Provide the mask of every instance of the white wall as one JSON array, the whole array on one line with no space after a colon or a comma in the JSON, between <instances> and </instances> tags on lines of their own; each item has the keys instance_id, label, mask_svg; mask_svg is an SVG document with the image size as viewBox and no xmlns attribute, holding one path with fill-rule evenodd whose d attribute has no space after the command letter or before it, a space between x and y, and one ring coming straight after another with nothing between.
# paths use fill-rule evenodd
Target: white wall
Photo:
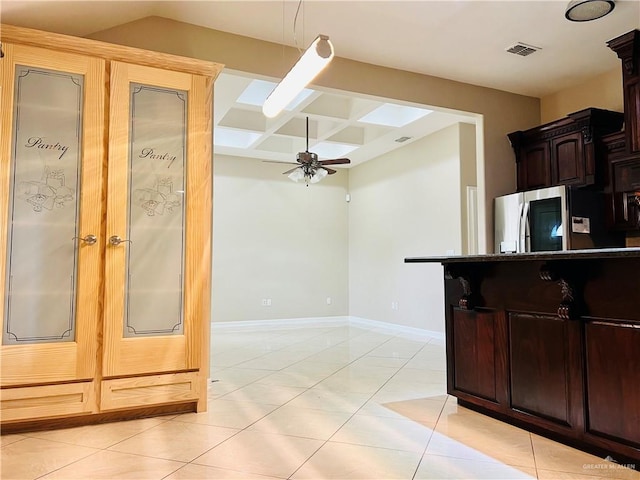
<instances>
[{"instance_id":1,"label":"white wall","mask_svg":"<svg viewBox=\"0 0 640 480\"><path fill-rule=\"evenodd\" d=\"M347 315L348 306L348 228L346 196L349 171L341 170L317 184L307 187L302 183L294 183L281 173L289 166L265 163L258 160L216 155L214 161L214 217L212 322ZM271 307L262 306L262 298L271 298ZM332 304L327 306L326 298L331 296Z\"/></svg>"},{"instance_id":2,"label":"white wall","mask_svg":"<svg viewBox=\"0 0 640 480\"><path fill-rule=\"evenodd\" d=\"M444 331L443 273L440 264L404 264L404 257L444 255L449 249L461 254L462 232L460 159L461 143L468 145L475 142L473 126L457 125L442 130L412 144L351 169L349 186L351 197L349 208L349 315L435 331ZM397 301L397 310L391 307ZM476 168L469 165L465 169Z\"/></svg>"}]
</instances>

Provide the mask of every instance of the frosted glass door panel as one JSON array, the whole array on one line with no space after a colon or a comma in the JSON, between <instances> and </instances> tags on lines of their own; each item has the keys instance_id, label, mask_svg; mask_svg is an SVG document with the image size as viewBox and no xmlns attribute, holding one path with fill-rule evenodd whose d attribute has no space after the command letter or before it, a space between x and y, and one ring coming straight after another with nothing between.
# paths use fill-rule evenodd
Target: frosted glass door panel
<instances>
[{"instance_id":1,"label":"frosted glass door panel","mask_svg":"<svg viewBox=\"0 0 640 480\"><path fill-rule=\"evenodd\" d=\"M15 99L11 167L11 189L9 197L9 228L8 232L4 331L2 344L18 344L75 341L75 295L77 271L77 227L79 219L79 188L83 93L83 76L74 74L17 65L15 84Z\"/></svg>"},{"instance_id":2,"label":"frosted glass door panel","mask_svg":"<svg viewBox=\"0 0 640 480\"><path fill-rule=\"evenodd\" d=\"M128 229L127 283L124 337L183 334L183 299L185 192L186 164L187 92L172 90L133 83L130 89L131 118L130 123Z\"/></svg>"}]
</instances>

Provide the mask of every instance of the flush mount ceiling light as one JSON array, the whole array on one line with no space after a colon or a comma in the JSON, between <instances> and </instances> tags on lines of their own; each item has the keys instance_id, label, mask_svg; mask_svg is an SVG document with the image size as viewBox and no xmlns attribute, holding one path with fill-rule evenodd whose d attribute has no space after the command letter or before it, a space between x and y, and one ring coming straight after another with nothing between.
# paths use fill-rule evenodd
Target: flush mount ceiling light
<instances>
[{"instance_id":1,"label":"flush mount ceiling light","mask_svg":"<svg viewBox=\"0 0 640 480\"><path fill-rule=\"evenodd\" d=\"M594 20L602 17L610 13L615 7L615 0L571 0L568 5L564 17L571 21L582 22Z\"/></svg>"},{"instance_id":2,"label":"flush mount ceiling light","mask_svg":"<svg viewBox=\"0 0 640 480\"><path fill-rule=\"evenodd\" d=\"M330 62L334 55L334 50L328 36L320 34L312 43L303 54L292 68L282 80L274 89L265 101L263 105L263 112L266 117L272 118L278 115Z\"/></svg>"}]
</instances>

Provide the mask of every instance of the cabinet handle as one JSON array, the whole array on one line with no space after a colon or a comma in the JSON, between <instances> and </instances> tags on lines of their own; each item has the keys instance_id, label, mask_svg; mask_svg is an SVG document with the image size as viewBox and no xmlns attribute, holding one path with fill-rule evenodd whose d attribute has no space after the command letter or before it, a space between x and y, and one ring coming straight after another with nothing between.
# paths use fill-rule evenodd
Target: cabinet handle
<instances>
[{"instance_id":1,"label":"cabinet handle","mask_svg":"<svg viewBox=\"0 0 640 480\"><path fill-rule=\"evenodd\" d=\"M81 241L88 245L93 245L97 242L97 238L94 234L90 234L83 237L73 237L72 241L73 240L77 240L76 239Z\"/></svg>"},{"instance_id":2,"label":"cabinet handle","mask_svg":"<svg viewBox=\"0 0 640 480\"><path fill-rule=\"evenodd\" d=\"M640 193L635 191L635 194L628 196L628 204L630 209L634 216L633 221L635 224L635 228L640 229Z\"/></svg>"},{"instance_id":3,"label":"cabinet handle","mask_svg":"<svg viewBox=\"0 0 640 480\"><path fill-rule=\"evenodd\" d=\"M127 242L132 243L132 241L123 239L120 237L116 235L114 235L109 238L109 244L113 246L117 246L124 242Z\"/></svg>"}]
</instances>

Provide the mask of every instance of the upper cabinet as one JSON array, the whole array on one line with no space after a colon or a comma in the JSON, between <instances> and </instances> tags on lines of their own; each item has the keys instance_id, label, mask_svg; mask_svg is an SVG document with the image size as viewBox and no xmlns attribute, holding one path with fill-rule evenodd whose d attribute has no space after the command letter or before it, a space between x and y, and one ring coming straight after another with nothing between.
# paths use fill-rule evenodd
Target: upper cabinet
<instances>
[{"instance_id":1,"label":"upper cabinet","mask_svg":"<svg viewBox=\"0 0 640 480\"><path fill-rule=\"evenodd\" d=\"M212 131L213 83L222 65L2 25L1 127L0 148L0 286L3 298L0 308L3 326L0 391L3 428L30 420L50 421L62 417L102 418L115 412L122 418L165 412L205 409L207 395L211 261L212 163Z\"/></svg>"},{"instance_id":2,"label":"upper cabinet","mask_svg":"<svg viewBox=\"0 0 640 480\"><path fill-rule=\"evenodd\" d=\"M517 164L517 191L523 191L556 185L590 186L595 185L601 186L606 183L605 150L602 141L602 136L621 130L624 114L595 108L590 108L571 114L563 119L524 131L511 132L508 136L514 150Z\"/></svg>"},{"instance_id":3,"label":"upper cabinet","mask_svg":"<svg viewBox=\"0 0 640 480\"><path fill-rule=\"evenodd\" d=\"M621 60L623 79L623 91L625 123L625 130L619 135L611 135L606 138L607 156L610 182L606 190L609 206L610 219L609 226L618 230L640 230L640 30L634 30L608 42L608 46L615 52Z\"/></svg>"},{"instance_id":4,"label":"upper cabinet","mask_svg":"<svg viewBox=\"0 0 640 480\"><path fill-rule=\"evenodd\" d=\"M625 122L625 136L626 152L630 154L638 154L640 157L640 30L633 30L608 42L607 45L617 54L621 61L622 66L623 84L623 94Z\"/></svg>"}]
</instances>

